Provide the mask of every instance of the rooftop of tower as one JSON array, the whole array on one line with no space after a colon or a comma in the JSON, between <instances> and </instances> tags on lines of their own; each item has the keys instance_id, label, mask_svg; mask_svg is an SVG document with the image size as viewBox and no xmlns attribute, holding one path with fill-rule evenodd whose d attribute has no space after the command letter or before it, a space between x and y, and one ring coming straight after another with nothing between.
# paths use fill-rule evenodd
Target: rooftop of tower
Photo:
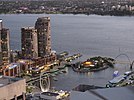
<instances>
[{"instance_id":1,"label":"rooftop of tower","mask_svg":"<svg viewBox=\"0 0 134 100\"><path fill-rule=\"evenodd\" d=\"M40 17L36 20L50 20L50 17Z\"/></svg>"},{"instance_id":2,"label":"rooftop of tower","mask_svg":"<svg viewBox=\"0 0 134 100\"><path fill-rule=\"evenodd\" d=\"M34 27L23 27L21 28L26 30L29 29L34 29Z\"/></svg>"}]
</instances>

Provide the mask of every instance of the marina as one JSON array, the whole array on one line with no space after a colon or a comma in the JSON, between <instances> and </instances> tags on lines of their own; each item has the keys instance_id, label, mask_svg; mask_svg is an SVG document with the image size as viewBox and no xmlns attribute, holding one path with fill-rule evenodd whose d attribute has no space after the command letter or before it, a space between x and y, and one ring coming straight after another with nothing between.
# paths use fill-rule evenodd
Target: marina
<instances>
[{"instance_id":1,"label":"marina","mask_svg":"<svg viewBox=\"0 0 134 100\"><path fill-rule=\"evenodd\" d=\"M123 17L103 16L105 17L94 15L89 16L81 15L59 15L61 14L53 15L49 14L50 17L41 17L37 19L38 16L49 16L46 14L32 15L28 14L24 15L5 15L0 15L6 22L7 19L10 23L15 22L14 24L19 26L10 25L6 27L11 27L11 30L16 30L12 34L11 48L15 50L15 49L19 50L20 43L16 42L20 34L16 27L21 27L27 25L31 25L33 20L38 19L35 23L35 27L31 28L32 27L27 27L21 28L21 34L25 37L26 41L21 41L23 44L22 50L24 54L22 54L26 60L20 60L20 63L24 66L18 66L13 64L13 66L9 67L5 66L6 70L4 71L4 75L6 75L24 78L26 79L26 88L29 88L28 93L31 93L33 87L35 88L34 93L41 91L42 93L36 95L43 98L43 97L51 95L56 97L60 94L54 92L50 93L50 91L55 90L62 91L60 90L66 91L70 91L81 84L92 86L105 87L105 88L125 86L130 86L134 84L133 65L134 61L133 60L134 56L133 45L134 41L133 36L133 27L132 22L134 17ZM44 32L40 27L41 25L45 25L45 29L44 27L41 28L46 30L48 34L48 38L46 39L42 38L42 35L45 37L45 33L43 34L39 34ZM53 25L51 25L52 29L52 47L51 45L50 22L50 18L51 17ZM29 45L24 44L31 44L31 53L29 50ZM20 70L18 69L23 69L23 72L20 74L18 74ZM29 40L28 31L32 35ZM38 49L35 43L42 49L38 50ZM19 19L14 21L14 18ZM40 40L37 37L38 34L39 36ZM117 63L121 61L124 63ZM19 25L16 23L22 23ZM126 35L127 32L130 35ZM41 45L45 43L47 45ZM29 43L26 42L28 39ZM38 52L39 56L36 55ZM35 47L33 49L33 44ZM43 48L45 47L46 51ZM27 21L23 20L27 19ZM32 40L34 40L35 44ZM36 33L37 28L37 34Z\"/></svg>"}]
</instances>

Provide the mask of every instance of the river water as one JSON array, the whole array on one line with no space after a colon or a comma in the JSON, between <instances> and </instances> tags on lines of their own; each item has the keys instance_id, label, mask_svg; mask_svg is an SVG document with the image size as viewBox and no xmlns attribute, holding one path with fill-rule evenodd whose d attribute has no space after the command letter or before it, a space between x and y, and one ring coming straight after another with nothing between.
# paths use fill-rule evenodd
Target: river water
<instances>
[{"instance_id":1,"label":"river water","mask_svg":"<svg viewBox=\"0 0 134 100\"><path fill-rule=\"evenodd\" d=\"M35 22L38 17L49 16L50 16L51 20L51 27L52 45L52 49L58 51L56 52L67 51L71 54L77 53L81 53L83 56L80 60L85 60L90 57L99 55L102 56L115 57L120 54L122 53L127 55L131 60L134 60L134 27L133 29L134 21L134 17L125 16L125 17L110 16L106 16L90 15L91 16L83 15L72 15L64 14L66 15L59 14L55 15L47 14L18 14L20 15L14 14L9 15L11 14L3 15L0 15L0 19L3 19L3 23L5 27L10 29L10 33L11 49L16 50L21 50L21 31L20 33L21 27L34 26ZM127 64L119 64L119 65L114 68L116 69L107 69L99 72L83 74L73 72L70 68L66 69L68 72L65 74L57 75L58 81L52 81L52 86L57 88L56 89L70 90L79 84L93 84L101 86L106 84L108 80L112 79L112 75L114 70L119 70L119 73L122 74L129 69ZM128 61L128 58L123 55L117 58L122 60Z\"/></svg>"}]
</instances>

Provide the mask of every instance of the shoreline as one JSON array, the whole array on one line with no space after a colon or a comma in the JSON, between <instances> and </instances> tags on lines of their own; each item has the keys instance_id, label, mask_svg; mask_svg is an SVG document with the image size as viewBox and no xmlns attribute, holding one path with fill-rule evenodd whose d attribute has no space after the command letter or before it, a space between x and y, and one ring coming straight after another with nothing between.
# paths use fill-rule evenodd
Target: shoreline
<instances>
[{"instance_id":1,"label":"shoreline","mask_svg":"<svg viewBox=\"0 0 134 100\"><path fill-rule=\"evenodd\" d=\"M134 17L134 15L116 15L104 14L105 15L99 14L91 14L77 13L78 14L71 13L0 13L0 15L38 15L39 14L39 15L43 14L52 15L83 15L90 16L94 15L99 16L110 16L113 17L111 16L118 17Z\"/></svg>"}]
</instances>

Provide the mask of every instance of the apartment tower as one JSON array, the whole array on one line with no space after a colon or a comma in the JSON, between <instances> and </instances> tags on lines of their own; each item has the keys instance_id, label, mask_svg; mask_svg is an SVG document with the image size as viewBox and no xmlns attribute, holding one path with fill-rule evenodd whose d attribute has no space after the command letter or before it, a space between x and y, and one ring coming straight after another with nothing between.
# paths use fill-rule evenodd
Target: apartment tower
<instances>
[{"instance_id":1,"label":"apartment tower","mask_svg":"<svg viewBox=\"0 0 134 100\"><path fill-rule=\"evenodd\" d=\"M38 18L35 24L35 29L37 29L38 39L38 56L40 57L44 57L46 55L50 55L51 51L51 41L50 26L50 17L41 17L39 18Z\"/></svg>"},{"instance_id":2,"label":"apartment tower","mask_svg":"<svg viewBox=\"0 0 134 100\"><path fill-rule=\"evenodd\" d=\"M21 28L21 43L22 41L21 45L22 49L22 54L24 59L29 59L38 57L38 47L37 34L37 30L33 27L23 27L25 28Z\"/></svg>"},{"instance_id":3,"label":"apartment tower","mask_svg":"<svg viewBox=\"0 0 134 100\"><path fill-rule=\"evenodd\" d=\"M10 45L9 38L9 29L5 28L3 28L3 24L1 18L0 21L0 63L3 65L5 65L9 63L10 61L10 48L9 43Z\"/></svg>"}]
</instances>

